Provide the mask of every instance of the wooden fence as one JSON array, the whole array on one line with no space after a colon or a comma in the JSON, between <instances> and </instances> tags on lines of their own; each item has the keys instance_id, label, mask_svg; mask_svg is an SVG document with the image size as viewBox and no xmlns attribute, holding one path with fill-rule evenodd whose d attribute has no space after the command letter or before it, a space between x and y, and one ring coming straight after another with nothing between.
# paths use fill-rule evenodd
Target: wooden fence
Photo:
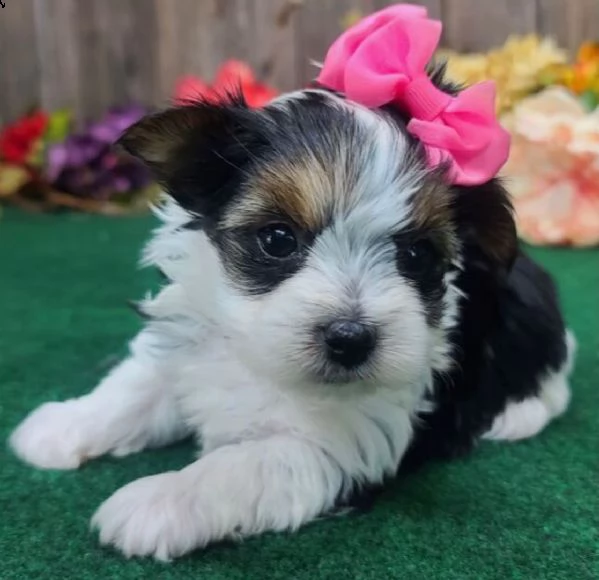
<instances>
[{"instance_id":1,"label":"wooden fence","mask_svg":"<svg viewBox=\"0 0 599 580\"><path fill-rule=\"evenodd\" d=\"M251 63L263 79L283 90L303 85L314 73L308 61L321 58L330 41L338 34L348 13L368 13L393 2L382 0L3 0L5 7L0 7L0 123L16 117L35 104L51 109L69 107L75 110L78 120L96 116L108 106L133 100L149 104L165 104L177 76L184 73L195 73L210 77L223 59L238 56ZM502 43L510 33L538 32L554 36L564 47L573 48L583 39L599 37L599 0L422 0L433 15L443 19L445 27L443 43L448 47L463 50L485 49Z\"/></svg>"}]
</instances>

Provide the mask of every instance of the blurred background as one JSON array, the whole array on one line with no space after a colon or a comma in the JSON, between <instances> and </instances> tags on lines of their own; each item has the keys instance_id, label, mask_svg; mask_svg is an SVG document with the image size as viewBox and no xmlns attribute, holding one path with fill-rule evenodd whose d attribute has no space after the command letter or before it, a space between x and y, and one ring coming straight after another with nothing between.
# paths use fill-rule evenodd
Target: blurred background
<instances>
[{"instance_id":1,"label":"blurred background","mask_svg":"<svg viewBox=\"0 0 599 580\"><path fill-rule=\"evenodd\" d=\"M282 90L301 87L315 75L309 59L321 59L330 43L347 23L361 14L366 14L394 2L380 0L5 0L6 8L0 10L0 122L7 122L22 114L27 107L37 104L46 109L72 108L78 119L98 117L108 106L135 101L148 105L162 104L170 95L179 75L194 73L210 79L224 60L234 57L247 61L262 80ZM427 0L414 3L427 5L431 15L444 21L443 45L462 52L486 50L503 44L509 35L535 32L553 37L566 49L575 50L583 41L599 34L599 2L595 0Z\"/></svg>"},{"instance_id":2,"label":"blurred background","mask_svg":"<svg viewBox=\"0 0 599 580\"><path fill-rule=\"evenodd\" d=\"M312 61L321 61L334 38L365 15L394 3L387 0L3 0L0 10L0 203L44 211L62 208L108 214L145 210L155 191L144 169L118 155L109 147L124 129L149 110L182 99L212 92L239 80L250 106L261 106L279 93L305 86L317 73ZM450 78L468 84L491 78L498 84L497 113L514 138L511 158L503 173L510 178L521 236L528 242L544 245L592 246L599 244L599 9L599 0L414 0L443 22L442 47L438 56L447 59Z\"/></svg>"}]
</instances>

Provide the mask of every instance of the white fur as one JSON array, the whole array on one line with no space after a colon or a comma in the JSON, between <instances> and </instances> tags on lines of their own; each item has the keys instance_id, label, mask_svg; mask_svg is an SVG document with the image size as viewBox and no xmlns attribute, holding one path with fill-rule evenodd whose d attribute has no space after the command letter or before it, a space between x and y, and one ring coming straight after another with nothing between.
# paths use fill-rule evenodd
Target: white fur
<instances>
[{"instance_id":1,"label":"white fur","mask_svg":"<svg viewBox=\"0 0 599 580\"><path fill-rule=\"evenodd\" d=\"M482 437L491 440L516 441L532 437L544 429L550 421L564 413L568 406L571 395L568 378L572 368L576 347L574 335L568 331L566 339L568 351L567 359L559 370L546 373L539 381L539 392L538 396L515 402L508 402L504 411L496 417L490 430Z\"/></svg>"},{"instance_id":2,"label":"white fur","mask_svg":"<svg viewBox=\"0 0 599 580\"><path fill-rule=\"evenodd\" d=\"M221 447L180 471L151 476L136 481L119 490L100 507L91 523L100 529L100 541L116 545L127 555L153 555L166 560L219 539L255 534L265 530L294 529L332 507L343 483L343 474L332 460L314 445L295 436L274 435L263 440L249 440Z\"/></svg>"},{"instance_id":3,"label":"white fur","mask_svg":"<svg viewBox=\"0 0 599 580\"><path fill-rule=\"evenodd\" d=\"M177 378L170 374L180 361L179 355L164 365L162 375L147 372L145 343L150 335L145 330L132 345L137 355L121 364L89 395L63 403L50 403L33 412L14 433L10 443L21 458L39 467L72 469L87 459L109 452L120 456L151 445L165 444L184 436L192 425L203 440L202 456L196 462L181 471L144 478L128 485L109 498L93 517L93 525L99 528L101 541L115 545L126 555L150 555L166 560L225 537L233 538L271 530L294 529L333 507L336 499L363 482L377 482L394 471L409 441L411 429L405 394L388 389L348 399L318 396L317 391L298 392L286 391L278 384L254 375L248 368L230 358L222 337L217 337L193 356Z\"/></svg>"},{"instance_id":4,"label":"white fur","mask_svg":"<svg viewBox=\"0 0 599 580\"><path fill-rule=\"evenodd\" d=\"M89 395L63 402L51 402L44 404L27 417L12 434L10 441L11 446L22 460L42 468L67 469L77 468L86 460L108 453L118 456L123 456L148 447L161 446L181 438L188 431L174 403L173 393L164 388L170 378L157 367L143 363L134 357L125 361L114 370Z\"/></svg>"},{"instance_id":5,"label":"white fur","mask_svg":"<svg viewBox=\"0 0 599 580\"><path fill-rule=\"evenodd\" d=\"M102 505L92 520L103 542L113 544L128 555L152 555L165 560L221 538L245 536L268 530L294 529L330 509L355 486L378 482L395 471L411 437L411 416L420 408L424 393L431 383L437 335L428 325L417 291L398 279L389 231L401 228L408 216L408 201L422 177L413 170L400 177L389 174L390 161L405 153L405 145L391 127L363 109L355 114L370 125L376 138L364 145L364 173L336 210L334 224L319 236L303 269L275 290L259 298L248 298L230 285L216 251L203 232L181 228L191 217L171 200L156 211L163 222L144 253L144 262L159 266L172 281L156 296L146 298L141 307L153 318L131 345L131 358L120 365L90 394L64 403L51 403L33 412L14 433L10 442L19 456L38 467L72 468L103 453L122 455L195 433L202 442L201 458L183 470L141 479L118 491ZM313 341L314 324L358 309L381 328L381 347L366 380L332 385L314 382L313 373L324 363ZM335 176L340 185L344 175Z\"/></svg>"}]
</instances>

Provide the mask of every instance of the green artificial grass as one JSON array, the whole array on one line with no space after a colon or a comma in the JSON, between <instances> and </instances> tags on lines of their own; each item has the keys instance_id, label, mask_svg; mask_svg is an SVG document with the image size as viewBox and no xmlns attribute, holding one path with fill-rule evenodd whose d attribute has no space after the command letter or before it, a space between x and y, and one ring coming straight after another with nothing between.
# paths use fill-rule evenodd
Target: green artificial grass
<instances>
[{"instance_id":1,"label":"green artificial grass","mask_svg":"<svg viewBox=\"0 0 599 580\"><path fill-rule=\"evenodd\" d=\"M126 560L113 550L100 548L87 523L95 508L117 488L141 476L182 467L194 457L190 443L119 459L101 458L74 472L38 471L18 462L3 445L0 454L0 580L25 579L215 579L338 579L481 580L510 579L577 580L599 578L598 556L599 480L598 463L599 417L599 251L533 250L533 254L558 277L567 319L579 338L580 350L573 384L574 398L568 414L535 439L517 444L484 444L466 460L432 466L389 487L370 513L315 522L294 535L271 534L236 545L219 545L167 565L147 559ZM83 215L35 216L7 210L0 221L0 436L4 439L26 413L44 401L69 398L87 392L119 358L141 323L125 304L158 283L154 272L135 272L137 252L154 223L151 218L108 218Z\"/></svg>"}]
</instances>

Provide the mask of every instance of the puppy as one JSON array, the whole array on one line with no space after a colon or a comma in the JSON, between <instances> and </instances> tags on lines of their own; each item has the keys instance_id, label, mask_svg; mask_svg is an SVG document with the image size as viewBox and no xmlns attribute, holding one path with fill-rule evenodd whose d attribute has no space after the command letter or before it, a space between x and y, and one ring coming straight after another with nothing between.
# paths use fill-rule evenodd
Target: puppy
<instances>
[{"instance_id":1,"label":"puppy","mask_svg":"<svg viewBox=\"0 0 599 580\"><path fill-rule=\"evenodd\" d=\"M148 165L168 194L158 211L162 224L145 250L144 263L158 267L168 279L161 291L138 305L146 326L131 343L131 356L114 369L90 394L69 401L46 403L27 417L11 436L12 448L21 459L40 468L72 469L102 454L121 456L195 436L202 444L199 458L182 470L142 478L118 490L92 517L102 543L113 545L128 556L151 555L164 561L225 538L240 538L271 530L294 530L404 468L465 453L482 439L515 440L533 436L567 408L574 339L565 329L551 278L519 250L509 198L498 179L472 186L452 185L443 166L430 168L421 143L406 128L407 118L388 108L368 108L318 86L285 95L260 110L251 109L235 94L218 103L199 102L153 114L132 127L120 140L125 149Z\"/></svg>"}]
</instances>

